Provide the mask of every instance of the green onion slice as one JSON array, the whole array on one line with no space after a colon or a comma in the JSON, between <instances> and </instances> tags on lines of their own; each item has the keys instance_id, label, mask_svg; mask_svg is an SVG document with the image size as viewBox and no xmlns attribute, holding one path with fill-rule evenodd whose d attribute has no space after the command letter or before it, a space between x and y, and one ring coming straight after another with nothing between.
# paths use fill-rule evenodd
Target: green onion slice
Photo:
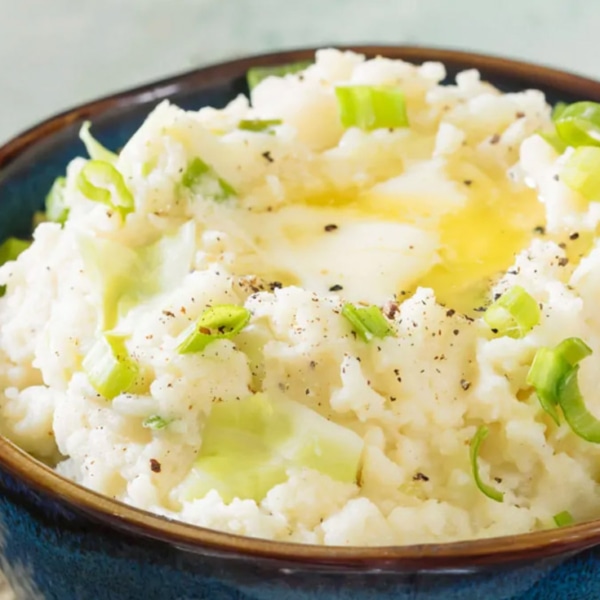
<instances>
[{"instance_id":1,"label":"green onion slice","mask_svg":"<svg viewBox=\"0 0 600 600\"><path fill-rule=\"evenodd\" d=\"M105 334L97 341L85 357L83 361L83 370L87 375L90 383L99 394L110 400L127 391L134 385L139 373L139 364L131 358L127 350L124 338L120 336Z\"/></svg>"},{"instance_id":2,"label":"green onion slice","mask_svg":"<svg viewBox=\"0 0 600 600\"><path fill-rule=\"evenodd\" d=\"M563 154L568 146L558 135L555 130L551 132L538 132L538 135L544 139L549 145L551 145L558 154Z\"/></svg>"},{"instance_id":3,"label":"green onion slice","mask_svg":"<svg viewBox=\"0 0 600 600\"><path fill-rule=\"evenodd\" d=\"M487 427L482 425L477 430L470 443L470 459L473 476L476 484L480 491L492 500L499 502L503 502L504 497L504 493L497 490L494 487L487 484L482 481L479 473L478 458L481 444L488 435L489 431Z\"/></svg>"},{"instance_id":4,"label":"green onion slice","mask_svg":"<svg viewBox=\"0 0 600 600\"><path fill-rule=\"evenodd\" d=\"M558 400L566 420L574 433L585 440L596 444L600 443L600 421L588 411L578 385L578 375L579 365L570 368L570 369L560 382L558 390Z\"/></svg>"},{"instance_id":5,"label":"green onion slice","mask_svg":"<svg viewBox=\"0 0 600 600\"><path fill-rule=\"evenodd\" d=\"M78 135L84 144L89 156L93 160L100 160L112 164L116 162L118 158L118 155L108 150L93 137L90 131L91 125L90 121L85 121L82 125Z\"/></svg>"},{"instance_id":6,"label":"green onion slice","mask_svg":"<svg viewBox=\"0 0 600 600\"><path fill-rule=\"evenodd\" d=\"M272 128L282 124L282 120L278 119L245 119L240 121L238 128L242 130L254 132L262 132L273 133Z\"/></svg>"},{"instance_id":7,"label":"green onion slice","mask_svg":"<svg viewBox=\"0 0 600 600\"><path fill-rule=\"evenodd\" d=\"M216 201L222 201L232 196L237 195L235 189L226 181L218 176L215 170L209 165L199 158L195 158L189 164L182 178L182 184L184 188L191 189L213 198Z\"/></svg>"},{"instance_id":8,"label":"green onion slice","mask_svg":"<svg viewBox=\"0 0 600 600\"><path fill-rule=\"evenodd\" d=\"M550 348L543 347L538 349L528 373L526 380L527 384L535 388L538 399L544 411L551 416L556 425L560 425L560 418L556 409L558 402L558 394L557 385L559 380L566 372L569 368L569 365L565 358Z\"/></svg>"},{"instance_id":9,"label":"green onion slice","mask_svg":"<svg viewBox=\"0 0 600 600\"><path fill-rule=\"evenodd\" d=\"M540 319L540 310L536 300L525 291L521 286L515 285L506 292L487 309L483 317L487 325L501 335L516 338L522 338L538 324Z\"/></svg>"},{"instance_id":10,"label":"green onion slice","mask_svg":"<svg viewBox=\"0 0 600 600\"><path fill-rule=\"evenodd\" d=\"M31 246L31 241L23 240L13 237L8 237L0 246L0 266L1 266L8 262L16 260L21 253ZM6 290L6 286L0 286L0 297L4 296Z\"/></svg>"},{"instance_id":11,"label":"green onion slice","mask_svg":"<svg viewBox=\"0 0 600 600\"><path fill-rule=\"evenodd\" d=\"M556 121L564 111L569 105L567 103L561 102L557 102L554 106L552 110L552 121Z\"/></svg>"},{"instance_id":12,"label":"green onion slice","mask_svg":"<svg viewBox=\"0 0 600 600\"><path fill-rule=\"evenodd\" d=\"M252 90L262 81L268 77L284 77L285 75L294 74L304 70L313 64L312 61L299 61L293 63L275 66L260 66L249 69L247 73L247 83L250 90Z\"/></svg>"},{"instance_id":13,"label":"green onion slice","mask_svg":"<svg viewBox=\"0 0 600 600\"><path fill-rule=\"evenodd\" d=\"M600 147L595 147L587 146L577 148L569 157L562 169L560 175L561 180L572 189L580 193L588 200L600 200Z\"/></svg>"},{"instance_id":14,"label":"green onion slice","mask_svg":"<svg viewBox=\"0 0 600 600\"><path fill-rule=\"evenodd\" d=\"M557 527L562 527L567 526L573 523L574 519L569 511L565 510L553 516L553 519Z\"/></svg>"},{"instance_id":15,"label":"green onion slice","mask_svg":"<svg viewBox=\"0 0 600 600\"><path fill-rule=\"evenodd\" d=\"M380 128L388 128L405 127L409 125L404 94L400 89L392 87L363 85L343 85L335 88L341 122L344 127L356 127L368 131Z\"/></svg>"},{"instance_id":16,"label":"green onion slice","mask_svg":"<svg viewBox=\"0 0 600 600\"><path fill-rule=\"evenodd\" d=\"M557 345L555 349L555 352L567 361L570 366L575 366L582 360L592 354L592 350L581 338L572 337L564 340Z\"/></svg>"},{"instance_id":17,"label":"green onion slice","mask_svg":"<svg viewBox=\"0 0 600 600\"><path fill-rule=\"evenodd\" d=\"M243 330L249 322L251 315L250 311L243 306L233 305L219 305L206 309L200 318L180 335L177 351L181 354L200 352L204 350L208 344L218 339L231 339Z\"/></svg>"},{"instance_id":18,"label":"green onion slice","mask_svg":"<svg viewBox=\"0 0 600 600\"><path fill-rule=\"evenodd\" d=\"M376 306L362 307L357 307L349 303L343 306L341 314L346 318L354 330L365 342L369 342L373 337L381 338L394 335L394 330L384 316L380 308Z\"/></svg>"},{"instance_id":19,"label":"green onion slice","mask_svg":"<svg viewBox=\"0 0 600 600\"><path fill-rule=\"evenodd\" d=\"M23 240L13 237L8 237L0 246L0 266L8 262L16 260L21 253L30 247L32 242L27 240Z\"/></svg>"},{"instance_id":20,"label":"green onion slice","mask_svg":"<svg viewBox=\"0 0 600 600\"><path fill-rule=\"evenodd\" d=\"M153 430L161 430L166 428L174 419L166 419L158 415L152 415L143 420L143 427Z\"/></svg>"},{"instance_id":21,"label":"green onion slice","mask_svg":"<svg viewBox=\"0 0 600 600\"><path fill-rule=\"evenodd\" d=\"M553 116L557 132L561 139L569 145L574 147L585 146L600 146L600 103L584 101L579 102L555 109Z\"/></svg>"},{"instance_id":22,"label":"green onion slice","mask_svg":"<svg viewBox=\"0 0 600 600\"><path fill-rule=\"evenodd\" d=\"M121 173L110 163L98 160L91 160L84 165L77 177L76 185L80 192L90 200L104 204L115 210L124 218L134 210L134 200L133 196L127 187Z\"/></svg>"},{"instance_id":23,"label":"green onion slice","mask_svg":"<svg viewBox=\"0 0 600 600\"><path fill-rule=\"evenodd\" d=\"M50 221L64 225L68 217L69 210L65 203L66 177L57 177L45 199L45 208L46 218Z\"/></svg>"},{"instance_id":24,"label":"green onion slice","mask_svg":"<svg viewBox=\"0 0 600 600\"><path fill-rule=\"evenodd\" d=\"M558 426L561 422L556 408L559 404L570 425L561 397L564 393L561 389L565 381L571 374L573 370L580 361L591 354L592 350L579 338L572 337L564 340L553 349L542 347L538 349L527 375L527 384L534 387L542 408L550 415ZM578 403L576 399L568 402L567 409L573 417L573 408L580 411L583 400ZM579 393L576 382L570 381L569 393Z\"/></svg>"}]
</instances>

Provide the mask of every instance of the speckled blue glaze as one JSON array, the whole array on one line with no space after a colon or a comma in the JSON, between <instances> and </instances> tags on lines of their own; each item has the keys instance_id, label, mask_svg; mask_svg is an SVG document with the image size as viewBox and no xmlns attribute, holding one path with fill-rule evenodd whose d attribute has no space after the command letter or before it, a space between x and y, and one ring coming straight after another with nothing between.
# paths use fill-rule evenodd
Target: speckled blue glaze
<instances>
[{"instance_id":1,"label":"speckled blue glaze","mask_svg":"<svg viewBox=\"0 0 600 600\"><path fill-rule=\"evenodd\" d=\"M17 599L98 600L423 600L567 600L600 599L600 547L568 556L489 567L416 571L392 565L377 569L365 567L347 569L255 558L235 553L216 552L200 547L191 550L120 530L72 506L68 499L37 491L0 465L0 565L11 582ZM69 160L83 152L77 136L80 118L18 153L0 169L0 237L29 234L32 214L42 206L44 195L55 177L63 172ZM245 89L243 77L227 75L189 88L160 84L151 92L100 113L94 119L94 132L108 147L117 148L124 144L154 105L165 95L184 108L196 108L207 105L221 106ZM490 78L505 91L527 88L527 81L511 75ZM545 88L550 100L572 101L580 98L557 88Z\"/></svg>"}]
</instances>

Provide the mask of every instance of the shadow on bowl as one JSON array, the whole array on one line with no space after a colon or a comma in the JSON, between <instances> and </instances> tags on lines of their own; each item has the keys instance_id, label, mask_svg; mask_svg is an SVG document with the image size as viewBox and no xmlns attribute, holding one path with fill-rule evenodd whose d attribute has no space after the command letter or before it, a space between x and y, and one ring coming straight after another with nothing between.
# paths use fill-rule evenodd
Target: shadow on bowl
<instances>
[{"instance_id":1,"label":"shadow on bowl","mask_svg":"<svg viewBox=\"0 0 600 600\"><path fill-rule=\"evenodd\" d=\"M484 598L489 600L600 598L600 551L593 547L600 542L600 521L526 535L454 544L372 548L347 548L304 546L238 537L163 519L86 490L61 477L8 442L0 438L0 563L18 598L95 599L310 600L450 600ZM92 119L98 138L112 148L123 145L157 103L166 98L186 109L196 109L208 105L220 107L246 89L245 74L250 66L280 64L310 58L315 50L299 50L238 60L202 69L93 102L61 114L23 133L0 149L0 240L10 235L29 235L33 213L40 209L50 184L82 149L76 135L83 120ZM572 102L584 99L600 101L600 83L534 65L485 56L436 49L374 46L355 48L369 56L382 55L418 63L430 60L445 62L450 80L462 69L478 68L484 78L505 91L541 88L550 102Z\"/></svg>"}]
</instances>

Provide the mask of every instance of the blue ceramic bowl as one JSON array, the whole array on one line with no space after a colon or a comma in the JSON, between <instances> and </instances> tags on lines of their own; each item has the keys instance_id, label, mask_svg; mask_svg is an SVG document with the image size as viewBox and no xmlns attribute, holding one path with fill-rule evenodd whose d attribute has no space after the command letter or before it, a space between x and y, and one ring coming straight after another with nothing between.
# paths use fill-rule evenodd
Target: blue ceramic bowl
<instances>
[{"instance_id":1,"label":"blue ceramic bowl","mask_svg":"<svg viewBox=\"0 0 600 600\"><path fill-rule=\"evenodd\" d=\"M526 535L446 545L370 548L327 548L278 543L243 538L170 521L123 505L66 481L0 437L0 564L19 599L96 600L201 600L473 600L561 600L600 599L600 521ZM19 136L0 149L0 240L9 235L28 236L33 213L43 205L44 196L56 176L62 173L69 160L83 152L76 134L83 120L93 119L95 134L110 148L122 146L158 102L166 97L184 108L197 109L205 105L221 106L246 89L244 76L249 66L283 63L309 58L313 52L305 50L251 58L206 68L88 104L49 120ZM600 83L541 67L478 55L420 48L372 47L357 49L369 55L379 54L412 61L443 60L451 77L464 68L479 68L483 77L507 92L532 87L544 90L550 102L588 99L600 101Z\"/></svg>"}]
</instances>

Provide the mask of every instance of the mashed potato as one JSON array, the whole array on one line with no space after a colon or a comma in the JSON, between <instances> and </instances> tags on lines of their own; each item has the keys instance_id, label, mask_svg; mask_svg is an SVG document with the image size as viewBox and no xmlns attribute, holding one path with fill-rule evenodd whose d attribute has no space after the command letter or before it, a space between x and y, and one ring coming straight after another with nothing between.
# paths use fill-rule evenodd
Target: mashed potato
<instances>
[{"instance_id":1,"label":"mashed potato","mask_svg":"<svg viewBox=\"0 0 600 600\"><path fill-rule=\"evenodd\" d=\"M539 348L554 348L566 338L581 338L594 353L580 363L578 382L587 409L600 417L596 374L600 351L600 250L595 240L600 204L588 201L559 177L574 150L561 151L536 133L552 129L550 109L538 90L504 95L469 70L459 74L454 85L440 85L446 74L441 63L412 64L324 49L303 73L267 78L223 109L184 110L161 103L116 157L84 135L92 160L74 159L55 193L69 219L39 224L31 247L0 269L6 294L0 301L0 432L29 452L55 466L60 474L120 501L168 517L237 534L304 543L336 545L379 545L442 542L520 533L556 526L553 517L566 511L576 522L600 516L600 445L580 437L557 405L558 425L543 407L529 373ZM383 86L403 91L408 126L370 128L341 125L336 86ZM520 289L540 314L517 336L489 323L488 307L511 290ZM210 324L226 316L234 325ZM474 435L483 443L474 453Z\"/></svg>"}]
</instances>

